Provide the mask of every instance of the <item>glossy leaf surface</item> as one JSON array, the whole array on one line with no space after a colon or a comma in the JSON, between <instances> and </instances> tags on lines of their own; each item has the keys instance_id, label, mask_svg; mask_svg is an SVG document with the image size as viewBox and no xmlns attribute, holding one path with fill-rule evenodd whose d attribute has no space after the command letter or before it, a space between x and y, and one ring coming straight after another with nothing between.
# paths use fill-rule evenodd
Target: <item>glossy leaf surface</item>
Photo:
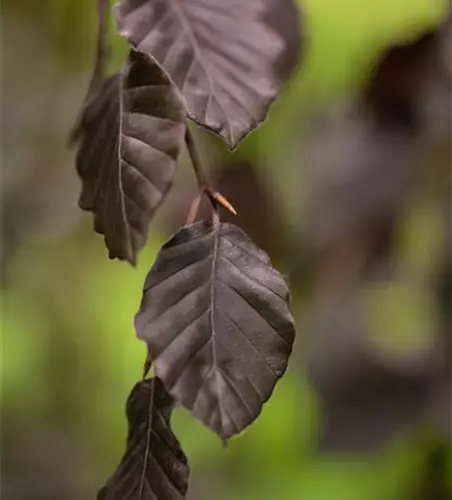
<instances>
[{"instance_id":1,"label":"glossy leaf surface","mask_svg":"<svg viewBox=\"0 0 452 500\"><path fill-rule=\"evenodd\" d=\"M269 398L276 383L286 369L294 338L294 324L289 308L289 292L283 278L271 265L269 257L252 243L242 230L229 223L216 224L201 221L179 231L162 249L146 280L141 308L135 322L138 336L148 344L149 351L154 361L154 371L175 399L224 439L240 432L258 417L264 403Z\"/></svg>"},{"instance_id":2,"label":"glossy leaf surface","mask_svg":"<svg viewBox=\"0 0 452 500\"><path fill-rule=\"evenodd\" d=\"M98 494L97 500L184 500L187 491L189 471L186 458L177 439L170 426L170 419L173 408L173 399L167 393L159 379L155 378L138 382L128 397L126 410L129 427L126 452L118 468Z\"/></svg>"},{"instance_id":3,"label":"glossy leaf surface","mask_svg":"<svg viewBox=\"0 0 452 500\"><path fill-rule=\"evenodd\" d=\"M168 72L185 97L187 102L190 118L220 135L231 148L235 148L247 134L265 119L270 105L277 95L281 82L278 76L281 72L280 63L286 48L284 38L272 27L268 19L274 11L271 3L265 0L152 0L121 0L117 6L117 19L120 32L134 46L154 56ZM291 0L279 0L280 8L284 9L286 2L295 11ZM298 40L298 29L293 36ZM290 72L290 68L286 68L286 74Z\"/></svg>"},{"instance_id":4,"label":"glossy leaf surface","mask_svg":"<svg viewBox=\"0 0 452 500\"><path fill-rule=\"evenodd\" d=\"M138 252L146 241L150 221L171 186L176 169L178 156L185 133L185 112L180 95L158 63L146 54L132 50L127 64L122 73L114 75L105 80L99 91L87 104L74 137L78 144L77 159L77 170L82 181L82 191L79 201L80 208L94 213L96 231L104 235L110 257L135 263Z\"/></svg>"}]
</instances>

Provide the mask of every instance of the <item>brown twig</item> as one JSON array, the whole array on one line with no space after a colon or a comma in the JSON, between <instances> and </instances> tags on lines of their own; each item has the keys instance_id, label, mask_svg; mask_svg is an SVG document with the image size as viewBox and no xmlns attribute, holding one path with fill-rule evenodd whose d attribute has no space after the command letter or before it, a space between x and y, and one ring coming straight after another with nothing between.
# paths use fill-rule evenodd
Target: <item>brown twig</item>
<instances>
[{"instance_id":1,"label":"brown twig","mask_svg":"<svg viewBox=\"0 0 452 500\"><path fill-rule=\"evenodd\" d=\"M204 189L207 185L207 179L202 166L202 162L193 136L188 127L187 127L185 136L185 140L192 164L200 189Z\"/></svg>"},{"instance_id":2,"label":"brown twig","mask_svg":"<svg viewBox=\"0 0 452 500\"><path fill-rule=\"evenodd\" d=\"M200 195L204 192L208 197L214 208L219 205L233 214L237 215L236 211L230 202L220 193L213 188L209 183L202 165L202 162L193 136L187 126L185 137L187 147L192 163L193 169L197 178L200 191ZM194 200L187 219L190 220L192 215L192 208L194 211L193 221L196 216L200 201L198 203L197 196Z\"/></svg>"},{"instance_id":3,"label":"brown twig","mask_svg":"<svg viewBox=\"0 0 452 500\"><path fill-rule=\"evenodd\" d=\"M147 376L152 366L152 361L149 351L144 362L143 367L143 372L142 379L144 380Z\"/></svg>"}]
</instances>

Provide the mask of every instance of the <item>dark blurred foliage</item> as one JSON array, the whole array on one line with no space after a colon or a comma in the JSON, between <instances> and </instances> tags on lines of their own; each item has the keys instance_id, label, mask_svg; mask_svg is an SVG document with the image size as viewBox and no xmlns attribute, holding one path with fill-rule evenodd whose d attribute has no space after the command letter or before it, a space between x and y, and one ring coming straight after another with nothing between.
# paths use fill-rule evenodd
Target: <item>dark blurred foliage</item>
<instances>
[{"instance_id":1,"label":"dark blurred foliage","mask_svg":"<svg viewBox=\"0 0 452 500\"><path fill-rule=\"evenodd\" d=\"M283 80L290 76L291 72L291 68L296 67L297 61L301 61L300 46L300 36L301 38L301 47L304 46L305 38L302 33L303 29L303 17L298 14L295 4L286 3L282 4L276 0L271 0L272 7L268 19L269 24L277 31L284 40L287 47L279 61L279 72ZM284 4L284 8L280 7Z\"/></svg>"},{"instance_id":2,"label":"dark blurred foliage","mask_svg":"<svg viewBox=\"0 0 452 500\"><path fill-rule=\"evenodd\" d=\"M425 197L437 205L439 219L448 227L445 217L450 207L451 124L450 117L451 88L442 52L446 32L443 27L410 43L389 48L379 60L353 111L360 118L358 123L346 115L328 132L336 143L339 153L323 160L327 168L342 169L345 175L320 179L317 197L328 200L321 222L315 221L310 231L321 235L319 243L322 256L313 279L318 300L330 302L333 309L330 319L322 318L320 333L316 331L315 356L310 361L314 385L325 407L326 422L322 445L336 449L360 449L383 443L408 426L415 428L432 418L443 425L439 431L448 442L450 394L442 389L449 383L450 352L448 348L450 332L438 306L431 313L430 321L417 321L416 328L426 328L431 341L424 349L394 357L382 357L369 343L369 325L362 322L366 296L384 288L397 287L414 296L421 294L436 305L444 301L443 290L436 276L443 275L447 281L450 254L446 249L445 232L434 235L439 244L438 257L429 269L413 269L409 276L404 255L397 255L397 242L410 197ZM389 314L384 328L397 330L390 304L381 304L379 315ZM335 230L322 234L322 228ZM443 402L436 401L442 393Z\"/></svg>"},{"instance_id":3,"label":"dark blurred foliage","mask_svg":"<svg viewBox=\"0 0 452 500\"><path fill-rule=\"evenodd\" d=\"M248 162L227 163L218 176L217 184L237 206L239 213L237 220L271 256L288 264L294 288L313 298L315 311L308 359L309 373L325 416L319 443L322 449L340 451L376 450L409 431L414 438L426 424L436 437L431 453L432 464L425 468L426 482L439 470L446 471L450 430L451 297L450 292L450 240L451 91L448 62L443 53L452 27L449 21L438 29L422 35L413 41L392 46L381 55L363 89L352 104L321 118L300 147L315 171L316 185L309 193L304 209L308 214L306 228L300 232L298 243L287 239L287 229L278 214L279 206L255 172L260 170ZM399 241L413 199L434 206L441 231L433 235L435 256L428 267L411 267ZM398 344L398 330L406 330L404 315L414 314L411 326L425 337L420 346L397 353L386 352L372 341L374 325L367 316L378 315L390 343ZM444 485L431 490L432 498L447 498ZM401 316L398 326L396 314Z\"/></svg>"},{"instance_id":4,"label":"dark blurred foliage","mask_svg":"<svg viewBox=\"0 0 452 500\"><path fill-rule=\"evenodd\" d=\"M298 327L297 346L289 370L257 423L224 452L215 438L183 414L175 414L176 431L192 466L190 499L252 499L423 500L450 499L451 343L452 328L451 265L451 22L437 24L445 4L417 9L403 1L371 5L349 1L338 10L336 3L302 1L306 58L265 125L232 156L208 134L198 131L213 181L240 213L234 220L268 253L290 281ZM100 237L91 232L91 220L75 207L79 188L67 139L89 82L95 35L95 10L88 0L4 1L3 3L4 136L3 231L2 410L2 492L6 500L68 500L92 497L119 460L126 430L123 409L128 392L140 374L145 350L134 338L131 318L138 307L143 279L163 241L183 223L197 186L184 158L175 185L150 234L150 241L136 271L108 260ZM113 38L113 68L118 66L124 54L122 42ZM293 14L285 12L273 19L283 34ZM199 215L209 214L207 202ZM409 19L399 26L393 19Z\"/></svg>"}]
</instances>

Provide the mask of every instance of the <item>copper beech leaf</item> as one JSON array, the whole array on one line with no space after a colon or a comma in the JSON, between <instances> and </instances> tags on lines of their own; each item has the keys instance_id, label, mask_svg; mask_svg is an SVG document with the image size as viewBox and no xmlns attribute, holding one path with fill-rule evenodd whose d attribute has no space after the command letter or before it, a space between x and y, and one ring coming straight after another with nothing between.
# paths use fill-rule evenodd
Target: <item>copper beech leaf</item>
<instances>
[{"instance_id":1,"label":"copper beech leaf","mask_svg":"<svg viewBox=\"0 0 452 500\"><path fill-rule=\"evenodd\" d=\"M104 81L95 95L90 98L86 105L74 135L77 146L77 171L82 181L82 190L79 202L81 209L94 212L95 230L104 235L110 258L116 258L136 263L137 254L147 239L149 222L171 186L176 169L178 155L184 139L185 127L185 109L180 94L166 73L150 55L132 49L127 63L122 72L114 75Z\"/></svg>"},{"instance_id":2,"label":"copper beech leaf","mask_svg":"<svg viewBox=\"0 0 452 500\"><path fill-rule=\"evenodd\" d=\"M168 72L186 99L190 118L220 135L232 149L251 131L265 119L270 105L276 97L281 84L281 73L280 62L285 55L286 45L284 38L270 24L268 19L274 11L272 2L264 0L120 0L116 8L116 15L120 32L134 46L154 56ZM287 5L296 13L292 0L279 0L279 9L285 9ZM296 24L294 36L299 42L299 35ZM297 59L288 62L294 65Z\"/></svg>"},{"instance_id":3,"label":"copper beech leaf","mask_svg":"<svg viewBox=\"0 0 452 500\"><path fill-rule=\"evenodd\" d=\"M97 495L98 500L185 500L188 487L189 469L186 457L179 443L170 426L170 419L174 403L172 398L166 391L158 378L141 381L136 384L130 394L127 402L126 411L129 426L126 450L121 462L112 476L101 489Z\"/></svg>"},{"instance_id":4,"label":"copper beech leaf","mask_svg":"<svg viewBox=\"0 0 452 500\"><path fill-rule=\"evenodd\" d=\"M281 275L272 267L269 257L255 245L241 229L231 224L202 221L180 229L161 250L154 265L147 276L140 310L135 319L137 334L147 345L154 364L155 373L175 399L224 439L240 432L257 418L264 404L269 398L277 381L285 371L294 340L294 324L289 308L289 291Z\"/></svg>"}]
</instances>

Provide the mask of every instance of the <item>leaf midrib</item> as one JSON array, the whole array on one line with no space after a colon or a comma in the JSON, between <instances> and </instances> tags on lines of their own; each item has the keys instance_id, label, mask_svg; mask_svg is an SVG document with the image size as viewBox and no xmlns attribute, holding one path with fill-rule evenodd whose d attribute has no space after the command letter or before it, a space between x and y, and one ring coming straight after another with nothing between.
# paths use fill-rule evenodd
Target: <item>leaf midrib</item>
<instances>
[{"instance_id":1,"label":"leaf midrib","mask_svg":"<svg viewBox=\"0 0 452 500\"><path fill-rule=\"evenodd\" d=\"M194 51L200 64L202 67L209 83L210 89L208 99L210 100L211 96L215 96L215 82L212 81L210 74L208 70L209 66L208 62L204 58L202 51L195 34L190 24L187 20L182 7L179 3L179 0L169 0L169 4L179 22L183 28L191 42ZM233 132L231 126L231 121L226 110L218 98L215 97L216 101L223 111L224 115L226 118L229 136L232 142L234 141ZM208 110L208 106L206 106L206 110ZM207 113L206 118L207 120Z\"/></svg>"},{"instance_id":2,"label":"leaf midrib","mask_svg":"<svg viewBox=\"0 0 452 500\"><path fill-rule=\"evenodd\" d=\"M117 155L118 181L118 188L121 194L120 198L121 210L123 220L127 235L126 239L127 243L127 252L129 259L134 260L134 254L132 246L131 234L129 225L129 221L125 201L125 195L122 180L122 160L121 156L123 135L123 120L124 106L123 99L125 74L123 69L120 74L119 81L119 120L118 135L116 157ZM125 71L130 71L130 67L129 65Z\"/></svg>"},{"instance_id":3,"label":"leaf midrib","mask_svg":"<svg viewBox=\"0 0 452 500\"><path fill-rule=\"evenodd\" d=\"M215 379L218 397L218 404L220 416L220 424L223 429L223 409L221 401L221 395L219 381L218 379L219 371L217 363L216 350L215 346L216 342L215 338L216 334L215 327L215 281L218 257L220 227L213 227L213 233L214 245L213 250L211 267L210 288L210 308L209 315L212 332L212 368Z\"/></svg>"},{"instance_id":4,"label":"leaf midrib","mask_svg":"<svg viewBox=\"0 0 452 500\"><path fill-rule=\"evenodd\" d=\"M155 379L153 378L151 382L151 390L149 398L148 415L148 425L146 433L146 442L145 455L140 482L139 489L139 499L141 499L144 486L146 481L147 483L146 472L148 461L149 454L151 454L151 441L153 421L154 406L155 388Z\"/></svg>"}]
</instances>

